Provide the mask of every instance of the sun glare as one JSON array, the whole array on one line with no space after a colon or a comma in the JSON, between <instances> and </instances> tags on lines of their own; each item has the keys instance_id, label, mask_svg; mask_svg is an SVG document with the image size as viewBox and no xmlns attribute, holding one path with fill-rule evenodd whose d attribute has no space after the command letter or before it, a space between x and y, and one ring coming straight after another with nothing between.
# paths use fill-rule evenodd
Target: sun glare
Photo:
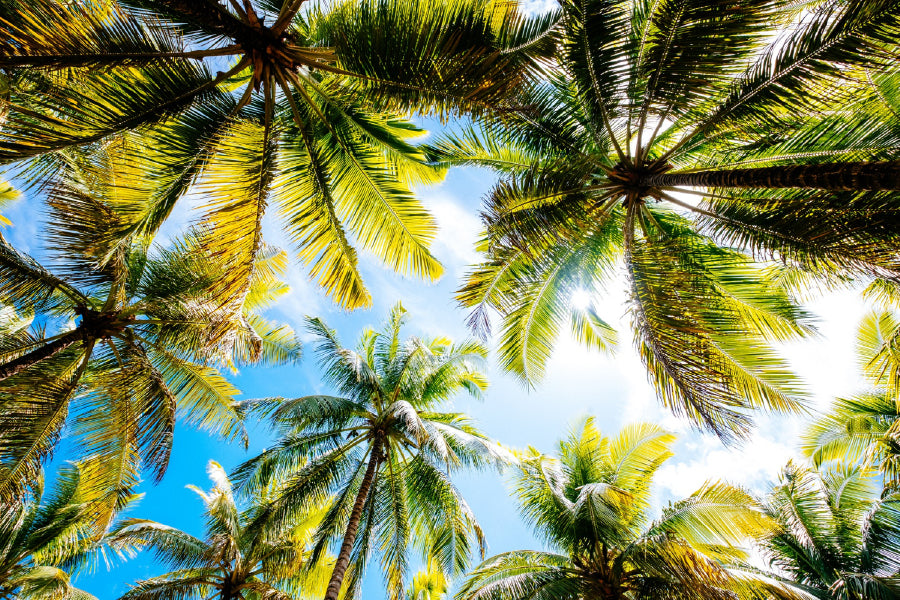
<instances>
[{"instance_id":1,"label":"sun glare","mask_svg":"<svg viewBox=\"0 0 900 600\"><path fill-rule=\"evenodd\" d=\"M572 293L570 302L572 307L579 310L585 310L591 305L592 297L589 291L585 289L577 289Z\"/></svg>"}]
</instances>

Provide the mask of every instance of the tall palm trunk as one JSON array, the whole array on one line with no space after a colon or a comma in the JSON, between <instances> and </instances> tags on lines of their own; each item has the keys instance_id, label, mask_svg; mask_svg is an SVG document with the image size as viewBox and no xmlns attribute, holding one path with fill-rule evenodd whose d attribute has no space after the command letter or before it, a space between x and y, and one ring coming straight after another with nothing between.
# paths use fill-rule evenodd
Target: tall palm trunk
<instances>
[{"instance_id":1,"label":"tall palm trunk","mask_svg":"<svg viewBox=\"0 0 900 600\"><path fill-rule=\"evenodd\" d=\"M348 525L342 544L326 593L324 600L337 600L345 573L349 564L351 551L356 537L364 506L374 479L377 468L381 460L382 438L377 436L374 443L367 468L353 507Z\"/></svg>"},{"instance_id":2,"label":"tall palm trunk","mask_svg":"<svg viewBox=\"0 0 900 600\"><path fill-rule=\"evenodd\" d=\"M79 327L65 334L51 342L6 363L0 366L0 382L21 372L42 361L50 358L58 354L75 343L84 339L85 331Z\"/></svg>"},{"instance_id":3,"label":"tall palm trunk","mask_svg":"<svg viewBox=\"0 0 900 600\"><path fill-rule=\"evenodd\" d=\"M880 190L900 190L900 161L863 162L832 164L785 166L726 170L703 171L688 173L663 173L649 176L642 183L651 187L670 187L681 186L731 188L797 188L845 191Z\"/></svg>"}]
</instances>

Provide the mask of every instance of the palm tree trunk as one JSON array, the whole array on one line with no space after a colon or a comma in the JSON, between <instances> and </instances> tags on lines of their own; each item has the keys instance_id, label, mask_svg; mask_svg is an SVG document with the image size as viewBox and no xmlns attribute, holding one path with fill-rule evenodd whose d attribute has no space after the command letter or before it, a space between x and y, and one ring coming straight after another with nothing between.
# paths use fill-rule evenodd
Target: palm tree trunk
<instances>
[{"instance_id":1,"label":"palm tree trunk","mask_svg":"<svg viewBox=\"0 0 900 600\"><path fill-rule=\"evenodd\" d=\"M58 354L75 343L84 339L85 332L79 327L65 334L51 342L6 363L0 366L0 381L15 375L32 366L42 361L50 358Z\"/></svg>"},{"instance_id":2,"label":"palm tree trunk","mask_svg":"<svg viewBox=\"0 0 900 600\"><path fill-rule=\"evenodd\" d=\"M345 573L349 564L351 551L354 544L365 503L376 473L377 468L381 460L382 438L376 437L371 453L368 465L354 504L346 532L341 547L326 593L324 600L337 600Z\"/></svg>"},{"instance_id":3,"label":"palm tree trunk","mask_svg":"<svg viewBox=\"0 0 900 600\"><path fill-rule=\"evenodd\" d=\"M663 173L649 176L642 183L649 187L674 187L678 186L732 188L797 188L842 191L887 190L900 190L900 161L858 162L811 165L781 166L743 169L703 171L688 173Z\"/></svg>"}]
</instances>

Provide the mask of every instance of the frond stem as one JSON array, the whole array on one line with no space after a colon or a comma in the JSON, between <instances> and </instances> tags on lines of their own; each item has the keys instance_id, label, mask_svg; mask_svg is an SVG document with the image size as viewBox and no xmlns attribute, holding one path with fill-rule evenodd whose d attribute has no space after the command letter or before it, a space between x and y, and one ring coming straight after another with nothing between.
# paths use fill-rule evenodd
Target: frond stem
<instances>
[{"instance_id":1,"label":"frond stem","mask_svg":"<svg viewBox=\"0 0 900 600\"><path fill-rule=\"evenodd\" d=\"M187 59L199 59L210 57L226 56L239 54L243 51L239 45L230 45L221 48L179 52L150 52L79 54L67 55L63 54L21 55L7 55L0 58L0 67L28 67L57 66L63 63L65 68L82 66L91 67L99 65L120 66L125 61L147 59L157 59L161 60L182 58Z\"/></svg>"}]
</instances>

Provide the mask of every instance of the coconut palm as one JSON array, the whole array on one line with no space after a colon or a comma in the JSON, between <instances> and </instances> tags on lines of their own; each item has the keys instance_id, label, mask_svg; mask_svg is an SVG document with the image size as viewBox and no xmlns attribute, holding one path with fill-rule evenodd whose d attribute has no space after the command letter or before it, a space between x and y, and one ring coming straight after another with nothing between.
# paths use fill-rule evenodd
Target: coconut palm
<instances>
[{"instance_id":1,"label":"coconut palm","mask_svg":"<svg viewBox=\"0 0 900 600\"><path fill-rule=\"evenodd\" d=\"M868 313L860 323L857 336L857 352L859 365L870 389L847 398L836 398L827 412L810 425L803 438L803 450L817 466L833 460L842 460L852 463L861 462L864 466L879 468L884 478L884 484L893 491L900 489L900 403L897 398L900 393L900 319L893 308L880 308ZM892 297L897 291L891 283L879 282L868 290L870 294L896 305Z\"/></svg>"},{"instance_id":2,"label":"coconut palm","mask_svg":"<svg viewBox=\"0 0 900 600\"><path fill-rule=\"evenodd\" d=\"M404 596L406 600L443 600L448 597L449 588L447 579L442 571L438 562L434 557L429 557L424 567L414 574L411 583L407 588Z\"/></svg>"},{"instance_id":3,"label":"coconut palm","mask_svg":"<svg viewBox=\"0 0 900 600\"><path fill-rule=\"evenodd\" d=\"M432 145L432 157L441 164L476 164L496 169L505 177L488 195L484 215L486 260L475 268L457 297L473 310L472 325L486 330L489 307L502 315L501 358L504 365L528 382L539 381L557 335L566 327L585 344L603 347L611 343L611 328L592 308L580 308L580 296L600 293L623 262L627 280L630 316L640 354L665 406L726 438L745 433L753 409L794 410L802 396L768 342L804 333L809 325L782 288L784 277L759 270L751 258L776 259L802 273L896 276L900 270L897 193L900 183L898 153L895 61L900 23L900 4L891 0L860 2L800 2L760 0L727 4L710 0L561 0L555 32L560 38L555 75L524 93L517 106L479 127L464 128Z\"/></svg>"},{"instance_id":4,"label":"coconut palm","mask_svg":"<svg viewBox=\"0 0 900 600\"><path fill-rule=\"evenodd\" d=\"M177 412L189 423L234 439L242 434L242 415L234 399L238 392L215 368L256 362L276 363L297 359L300 345L289 328L271 323L257 313L288 289L279 279L286 265L286 255L268 247L258 258L253 283L238 315L222 311L210 291L224 269L221 262L197 249L196 238L190 235L166 248L152 247L146 238L133 237L125 244L106 234L128 221L106 201L128 191L126 175L111 161L95 170L72 169L48 192L50 207L47 226L49 268L3 242L0 246L0 301L18 313L4 312L0 354L0 497L11 498L34 480L40 464L50 456L66 422L72 429L77 451L108 467L109 490L136 479L138 462L158 479L164 473L172 446L173 429Z\"/></svg>"},{"instance_id":5,"label":"coconut palm","mask_svg":"<svg viewBox=\"0 0 900 600\"><path fill-rule=\"evenodd\" d=\"M474 340L455 345L445 338L399 338L406 312L398 303L382 331L365 330L355 351L342 347L335 334L320 319L309 319L309 331L317 337L316 352L326 380L338 395L313 395L290 400L259 401L259 410L270 411L280 442L238 468L235 475L249 494L275 481L284 481L280 497L272 503L266 518L277 519L320 504L333 493L335 501L319 526L315 554L322 553L335 538L343 538L325 598L334 600L343 589L349 596L356 588L373 547L380 553L390 598L400 598L408 563L408 545L418 540L422 551L436 557L444 573L452 576L464 570L476 543L481 546L481 533L471 512L448 475L458 468L501 464L506 453L477 430L466 415L441 411L441 404L461 389L477 395L488 385L482 370L486 350ZM345 584L344 577L352 564L353 574Z\"/></svg>"},{"instance_id":6,"label":"coconut palm","mask_svg":"<svg viewBox=\"0 0 900 600\"><path fill-rule=\"evenodd\" d=\"M840 600L885 600L900 597L900 496L896 493L881 494L877 478L859 466L840 462L833 462L816 470L792 463L786 466L765 502L767 513L780 524L780 529L762 540L762 551L772 566L795 583L796 587L814 598Z\"/></svg>"},{"instance_id":7,"label":"coconut palm","mask_svg":"<svg viewBox=\"0 0 900 600\"><path fill-rule=\"evenodd\" d=\"M504 3L469 0L349 1L306 5L303 0L221 0L119 0L60 2L53 0L5 0L0 3L0 64L11 82L7 121L0 133L0 163L42 156L45 169L59 151L96 142L119 132L141 129L158 165L147 178L153 199L133 228L155 230L199 176L200 190L209 193L202 218L216 231L204 240L209 250L228 254L234 261L221 283L223 297L240 298L246 291L260 239L262 217L273 196L300 256L325 290L346 308L368 306L371 300L357 267L357 247L372 252L393 269L429 279L439 277L442 268L427 249L436 231L432 218L410 191L411 184L438 180L440 173L421 165L424 156L407 139L423 133L400 115L494 106L536 66L521 46L539 30L540 23L526 22Z\"/></svg>"},{"instance_id":8,"label":"coconut palm","mask_svg":"<svg viewBox=\"0 0 900 600\"><path fill-rule=\"evenodd\" d=\"M741 546L747 536L766 532L771 525L747 492L723 483L708 482L689 498L670 504L654 522L650 520L652 477L670 456L674 436L653 424L635 424L624 427L617 435L608 438L599 431L592 417L580 422L559 445L557 457L542 455L533 449L523 457L513 483L524 519L534 528L536 535L550 547L547 551L519 550L493 556L474 569L456 596L459 600L572 599L636 600L641 599L773 598L790 597L792 592L774 580L725 568L747 557Z\"/></svg>"},{"instance_id":9,"label":"coconut palm","mask_svg":"<svg viewBox=\"0 0 900 600\"><path fill-rule=\"evenodd\" d=\"M90 490L90 474L80 465L68 465L59 470L55 487L51 494L43 494L42 486L38 485L35 495L20 502L2 503L2 516L0 520L0 597L26 600L53 599L76 600L93 600L94 596L71 585L71 573L89 561L96 549L108 523L98 524L96 517L97 498ZM120 496L115 513L123 509L136 498L132 495Z\"/></svg>"},{"instance_id":10,"label":"coconut palm","mask_svg":"<svg viewBox=\"0 0 900 600\"><path fill-rule=\"evenodd\" d=\"M207 469L214 486L208 493L193 486L188 486L200 495L205 505L206 519L206 537L201 539L175 528L149 520L127 519L107 537L107 545L124 553L130 553L137 549L151 549L158 561L175 570L163 575L139 581L122 596L122 600L139 600L205 598L224 600L258 599L287 600L314 597L324 591L331 559L312 564L308 547L317 521L324 510L305 514L291 522L261 525L257 517L265 511L266 494L256 495L244 509L240 507L234 496L231 484L222 466L211 460Z\"/></svg>"}]
</instances>

